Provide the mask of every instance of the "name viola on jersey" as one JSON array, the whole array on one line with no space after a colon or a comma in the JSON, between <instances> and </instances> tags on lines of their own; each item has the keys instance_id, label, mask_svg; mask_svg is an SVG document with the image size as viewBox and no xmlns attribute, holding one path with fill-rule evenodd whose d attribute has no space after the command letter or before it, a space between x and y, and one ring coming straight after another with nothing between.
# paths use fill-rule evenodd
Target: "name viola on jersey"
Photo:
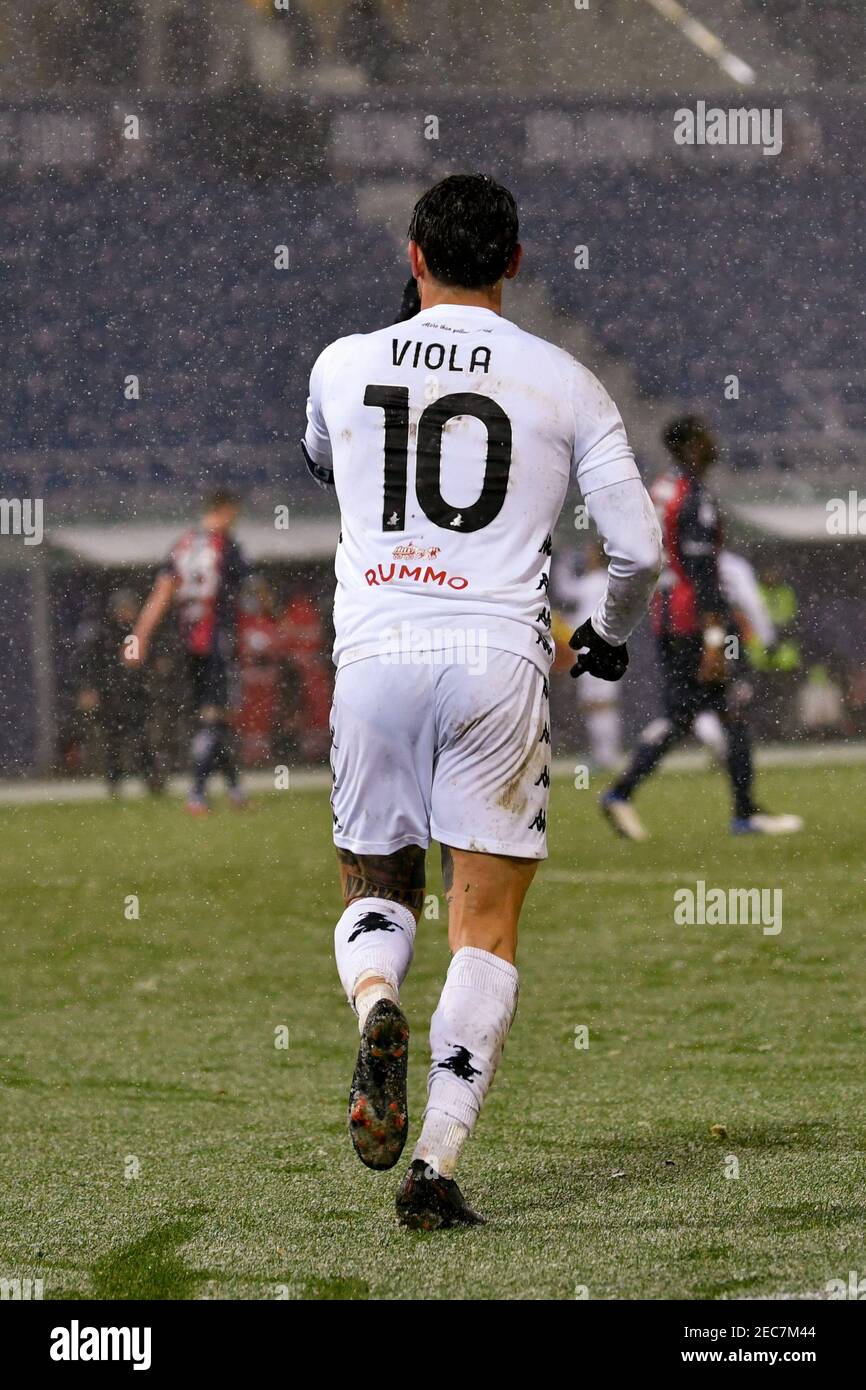
<instances>
[{"instance_id":1,"label":"name viola on jersey","mask_svg":"<svg viewBox=\"0 0 866 1390\"><path fill-rule=\"evenodd\" d=\"M445 369L454 372L471 374L477 371L490 373L491 348L484 346L475 346L468 357L468 365L460 365L467 360L466 351L458 344L447 345L437 342L425 343L408 339L401 343L395 337L392 341L392 360L394 366L411 366L416 368L422 365L431 370ZM414 345L414 353L410 354ZM446 354L448 358L446 367Z\"/></svg>"},{"instance_id":2,"label":"name viola on jersey","mask_svg":"<svg viewBox=\"0 0 866 1390\"><path fill-rule=\"evenodd\" d=\"M424 567L420 565L413 567L404 563L398 566L394 563L384 566L380 563L375 567L365 571L365 576L368 586L377 586L395 581L407 580L424 584L433 583L456 590L463 590L469 587L469 581L466 577L449 575L446 570L437 570L431 565Z\"/></svg>"}]
</instances>

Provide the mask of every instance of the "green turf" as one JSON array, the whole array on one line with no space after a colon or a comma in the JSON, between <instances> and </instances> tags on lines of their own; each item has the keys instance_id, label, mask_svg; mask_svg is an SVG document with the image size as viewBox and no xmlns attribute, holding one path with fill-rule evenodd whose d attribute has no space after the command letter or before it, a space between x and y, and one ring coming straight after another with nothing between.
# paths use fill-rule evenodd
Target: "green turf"
<instances>
[{"instance_id":1,"label":"green turf","mask_svg":"<svg viewBox=\"0 0 866 1390\"><path fill-rule=\"evenodd\" d=\"M337 906L325 794L288 792L261 799L246 817L221 810L205 823L185 819L176 802L22 807L0 813L3 854L2 1082L0 1276L45 1278L45 1297L174 1298L574 1298L580 1285L593 1297L721 1297L815 1290L866 1266L863 1142L863 1059L866 958L863 948L863 769L826 767L765 772L760 792L768 804L805 813L810 833L788 839L728 838L723 784L709 773L657 778L638 803L655 837L638 848L617 842L597 817L594 792L555 783L551 807L551 855L531 894L522 930L520 1007L501 1071L461 1170L464 1190L491 1220L484 1229L427 1235L404 1232L393 1221L396 1174L374 1175L358 1166L345 1134L345 1100L356 1044L355 1023L341 998L330 951ZM785 925L775 938L753 926L675 926L672 894L699 878L716 887L782 887ZM443 910L439 921L421 919L415 965L403 997L415 1029L411 1065L413 1135L424 1099L427 1023L448 961ZM140 920L123 915L130 894L140 897ZM579 1024L590 1027L588 1051L574 1046ZM726 1156L739 1160L739 1179L725 1177ZM278 1027L288 1028L288 1049L273 1046ZM441 892L437 864L431 862L430 892Z\"/></svg>"}]
</instances>

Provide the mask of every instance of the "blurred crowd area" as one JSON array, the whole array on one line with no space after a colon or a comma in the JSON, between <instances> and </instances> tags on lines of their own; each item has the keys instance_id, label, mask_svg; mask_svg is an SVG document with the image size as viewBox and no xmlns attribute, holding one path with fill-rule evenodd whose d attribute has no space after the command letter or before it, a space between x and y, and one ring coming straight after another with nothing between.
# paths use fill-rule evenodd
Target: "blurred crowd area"
<instances>
[{"instance_id":1,"label":"blurred crowd area","mask_svg":"<svg viewBox=\"0 0 866 1390\"><path fill-rule=\"evenodd\" d=\"M104 776L111 788L130 775L142 776L157 790L168 774L186 769L192 718L184 656L174 623L164 623L145 671L130 670L120 659L122 645L136 619L150 576L144 573L123 577L89 570L67 578L55 599L57 694L57 773ZM866 738L866 649L863 595L854 588L829 595L816 574L816 557L779 550L761 560L759 546L755 576L774 632L772 643L764 642L740 616L744 647L736 681L738 701L747 706L755 736L763 742ZM237 652L233 670L231 718L239 761L249 769L325 764L329 746L329 717L334 675L329 653L332 634L328 609L333 578L324 564L301 571L269 566L244 584L239 609ZM587 756L591 708L567 673L574 661L566 640L583 614L574 606L569 575L585 575L588 550L560 551L555 564L552 594L556 655L550 689L560 756ZM649 624L644 624L631 641L632 663L628 681L618 691L623 739L630 739L660 707L661 680Z\"/></svg>"},{"instance_id":2,"label":"blurred crowd area","mask_svg":"<svg viewBox=\"0 0 866 1390\"><path fill-rule=\"evenodd\" d=\"M103 773L110 785L138 772L160 785L166 775L186 767L193 716L183 652L174 623L163 625L144 671L129 668L121 659L122 648L141 607L142 581L119 582L91 573L71 587L77 592L58 654L57 770L67 775ZM245 583L239 606L236 659L232 669L231 697L232 719L240 760L248 768L303 765L327 760L332 673L328 652L330 633L315 587L295 576L257 574Z\"/></svg>"}]
</instances>

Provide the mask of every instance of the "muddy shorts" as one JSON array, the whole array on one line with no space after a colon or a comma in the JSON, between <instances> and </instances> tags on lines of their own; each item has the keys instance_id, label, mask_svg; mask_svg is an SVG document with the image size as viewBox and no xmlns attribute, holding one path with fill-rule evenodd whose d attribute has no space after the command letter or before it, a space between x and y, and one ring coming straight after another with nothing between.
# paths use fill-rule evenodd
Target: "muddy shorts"
<instances>
[{"instance_id":1,"label":"muddy shorts","mask_svg":"<svg viewBox=\"0 0 866 1390\"><path fill-rule=\"evenodd\" d=\"M426 849L432 839L454 848L532 859L545 859L551 755L547 677L531 661L506 651L488 650L482 668L440 659L441 653L426 653L403 665L371 657L345 665L338 670L331 716L334 844L359 854L385 855L412 843Z\"/></svg>"}]
</instances>

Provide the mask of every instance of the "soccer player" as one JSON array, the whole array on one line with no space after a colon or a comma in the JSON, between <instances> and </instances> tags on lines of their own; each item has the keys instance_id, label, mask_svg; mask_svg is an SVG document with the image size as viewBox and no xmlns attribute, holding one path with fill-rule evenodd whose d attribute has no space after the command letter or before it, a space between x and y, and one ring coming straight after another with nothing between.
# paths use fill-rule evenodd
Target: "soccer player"
<instances>
[{"instance_id":1,"label":"soccer player","mask_svg":"<svg viewBox=\"0 0 866 1390\"><path fill-rule=\"evenodd\" d=\"M756 643L762 652L776 651L778 640L776 630L764 600L754 568L746 558L725 548L718 553L719 578L721 590L735 621L741 641L745 645L750 667L753 662L752 652ZM720 720L715 710L703 709L693 721L693 732L700 742L709 750L712 762L722 764L726 755L726 737ZM741 680L735 688L734 698L739 703L751 702L754 694L749 680Z\"/></svg>"},{"instance_id":2,"label":"soccer player","mask_svg":"<svg viewBox=\"0 0 866 1390\"><path fill-rule=\"evenodd\" d=\"M420 1135L396 1201L401 1223L426 1229L481 1221L456 1186L455 1170L496 1072L517 1005L516 945L520 909L545 848L551 751L547 678L552 654L548 592L552 532L573 473L610 558L605 596L570 643L580 654L574 670L619 680L627 664L626 640L645 610L660 567L660 535L619 415L599 381L567 354L502 317L503 282L516 276L522 257L513 195L487 177L458 175L431 187L415 206L409 231L409 262L420 292L420 312L395 326L339 339L324 350L312 368L303 453L315 477L335 484L341 515L334 614L336 681L332 713L333 827L345 907L335 929L336 964L346 996L357 1014L361 1040L350 1094L349 1129L357 1155L370 1169L388 1169L397 1162L407 1137L406 1076L409 1029L398 995L410 966L431 837L441 845L453 958L431 1024L428 1100Z\"/></svg>"},{"instance_id":3,"label":"soccer player","mask_svg":"<svg viewBox=\"0 0 866 1390\"><path fill-rule=\"evenodd\" d=\"M621 721L618 683L603 680L585 673L576 683L577 701L582 714L589 744L591 762L594 768L610 771L617 768L621 759ZM581 552L582 569L580 574L569 573L562 567L554 565L553 588L557 599L566 604L568 613L574 626L578 626L595 611L603 595L607 580L607 572L601 547L591 541Z\"/></svg>"},{"instance_id":4,"label":"soccer player","mask_svg":"<svg viewBox=\"0 0 866 1390\"><path fill-rule=\"evenodd\" d=\"M783 834L802 829L798 816L765 814L753 800L753 774L751 741L743 704L736 699L736 683L729 678L725 650L727 638L735 624L723 591L719 565L723 535L716 503L704 482L717 457L716 445L706 425L695 416L672 420L662 437L672 457L674 468L653 485L653 497L661 518L667 566L653 601L653 620L664 683L665 715L646 726L628 767L601 799L602 808L616 832L632 840L645 840L648 834L630 802L635 789L651 774L671 747L683 738L701 712L715 712L724 730L726 765L733 793L732 833Z\"/></svg>"},{"instance_id":5,"label":"soccer player","mask_svg":"<svg viewBox=\"0 0 866 1390\"><path fill-rule=\"evenodd\" d=\"M143 777L149 791L155 793L162 790L163 783L150 736L151 700L142 672L118 661L118 652L124 637L130 633L139 611L138 599L130 590L122 589L112 594L106 609L91 635L82 654L82 687L78 699L79 708L95 717L100 732L104 758L104 769L110 797L118 795L124 774L123 750L129 746L134 770Z\"/></svg>"},{"instance_id":6,"label":"soccer player","mask_svg":"<svg viewBox=\"0 0 866 1390\"><path fill-rule=\"evenodd\" d=\"M210 809L205 792L210 775L217 770L224 775L231 804L242 809L247 801L240 784L229 723L230 682L236 649L239 589L248 571L243 555L231 532L240 508L239 499L227 489L217 489L207 498L200 522L182 535L159 574L131 634L137 639L137 653L126 657L132 664L145 662L152 635L172 604L176 603L196 726L192 741L193 786L185 807L193 815L206 815Z\"/></svg>"}]
</instances>

